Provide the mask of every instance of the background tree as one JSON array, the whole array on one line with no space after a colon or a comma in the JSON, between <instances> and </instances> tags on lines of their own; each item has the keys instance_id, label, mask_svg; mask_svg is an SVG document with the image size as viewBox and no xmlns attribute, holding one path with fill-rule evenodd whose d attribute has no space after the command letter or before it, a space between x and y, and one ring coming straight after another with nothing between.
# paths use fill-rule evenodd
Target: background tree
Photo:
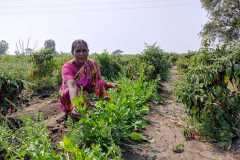
<instances>
[{"instance_id":1,"label":"background tree","mask_svg":"<svg viewBox=\"0 0 240 160\"><path fill-rule=\"evenodd\" d=\"M207 11L210 19L209 20L205 25L201 33L201 34L203 38L203 45L206 47L220 43L222 43L234 41L239 41L240 39L240 1L238 0L201 0L201 2L203 6Z\"/></svg>"},{"instance_id":2,"label":"background tree","mask_svg":"<svg viewBox=\"0 0 240 160\"><path fill-rule=\"evenodd\" d=\"M52 49L55 53L55 47L56 45L54 40L50 39L49 39L45 41L44 44L44 48L47 49Z\"/></svg>"},{"instance_id":3,"label":"background tree","mask_svg":"<svg viewBox=\"0 0 240 160\"><path fill-rule=\"evenodd\" d=\"M7 52L8 48L9 47L7 42L5 40L1 40L0 43L0 54L5 54Z\"/></svg>"}]
</instances>

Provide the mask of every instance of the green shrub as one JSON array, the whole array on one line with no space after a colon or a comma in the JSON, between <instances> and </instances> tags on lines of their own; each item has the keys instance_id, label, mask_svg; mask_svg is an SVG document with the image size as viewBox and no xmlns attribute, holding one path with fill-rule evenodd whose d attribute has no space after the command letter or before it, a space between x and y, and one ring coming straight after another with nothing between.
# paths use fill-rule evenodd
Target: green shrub
<instances>
[{"instance_id":1,"label":"green shrub","mask_svg":"<svg viewBox=\"0 0 240 160\"><path fill-rule=\"evenodd\" d=\"M92 56L97 62L100 66L102 76L109 80L112 80L116 79L119 75L121 71L121 67L118 61L119 59L120 58L116 55L111 55L107 52L102 52L104 53L98 54L92 55Z\"/></svg>"},{"instance_id":2,"label":"green shrub","mask_svg":"<svg viewBox=\"0 0 240 160\"><path fill-rule=\"evenodd\" d=\"M239 119L240 109L239 105L240 103L240 51L239 45L235 45L231 46L226 46L222 48L207 52L205 51L196 55L194 62L198 62L195 64L191 64L189 71L185 75L184 79L177 85L176 95L179 100L186 105L187 110L190 115L200 123L199 131L205 136L218 141L221 146L224 147L231 145L232 139L239 136L240 130L240 117Z\"/></svg>"},{"instance_id":3,"label":"green shrub","mask_svg":"<svg viewBox=\"0 0 240 160\"><path fill-rule=\"evenodd\" d=\"M166 53L162 50L155 44L151 45L146 45L146 47L141 55L141 59L143 63L145 63L147 68L145 72L147 79L151 80L156 79L160 77L161 80L167 80L168 78L169 71L170 65L167 58L167 53Z\"/></svg>"},{"instance_id":4,"label":"green shrub","mask_svg":"<svg viewBox=\"0 0 240 160\"><path fill-rule=\"evenodd\" d=\"M33 68L31 74L31 79L34 81L31 89L35 92L37 93L41 93L47 91L47 90L51 90L54 88L55 84L55 78L57 78L53 76L53 72L55 68L54 57L54 51L51 49L41 49L40 51L36 52L31 55L31 60Z\"/></svg>"},{"instance_id":5,"label":"green shrub","mask_svg":"<svg viewBox=\"0 0 240 160\"><path fill-rule=\"evenodd\" d=\"M199 64L196 62L192 62L192 57L197 53L193 52L189 52L189 53L181 55L179 57L176 62L176 65L179 72L183 73L187 72L191 64Z\"/></svg>"},{"instance_id":6,"label":"green shrub","mask_svg":"<svg viewBox=\"0 0 240 160\"><path fill-rule=\"evenodd\" d=\"M25 80L28 80L29 78L29 68L33 67L32 66L30 62L29 63L30 56L26 56L20 55L22 56L7 55L4 55L0 56L0 71L1 73L5 73L9 75L14 78Z\"/></svg>"},{"instance_id":7,"label":"green shrub","mask_svg":"<svg viewBox=\"0 0 240 160\"><path fill-rule=\"evenodd\" d=\"M0 111L1 113L6 114L8 111L8 109L16 109L17 105L17 103L18 97L21 92L22 91L24 86L23 87L23 82L20 80L13 78L10 76L3 73L0 73L0 107L1 105Z\"/></svg>"},{"instance_id":8,"label":"green shrub","mask_svg":"<svg viewBox=\"0 0 240 160\"><path fill-rule=\"evenodd\" d=\"M36 52L31 55L32 57L31 61L33 65L33 78L40 78L46 76L51 76L52 73L54 68L54 63L53 59L54 53L52 50L53 49L41 49L40 51Z\"/></svg>"},{"instance_id":9,"label":"green shrub","mask_svg":"<svg viewBox=\"0 0 240 160\"><path fill-rule=\"evenodd\" d=\"M143 63L140 58L140 55L133 55L129 56L131 55L125 56L126 55L122 56L120 61L118 62L121 64L122 72L123 75L132 80L135 80L139 78L140 76L141 70L144 66L143 67ZM146 71L146 68L145 69Z\"/></svg>"},{"instance_id":10,"label":"green shrub","mask_svg":"<svg viewBox=\"0 0 240 160\"><path fill-rule=\"evenodd\" d=\"M170 64L172 65L176 65L176 63L179 57L180 57L179 54L175 53L169 53L167 57Z\"/></svg>"},{"instance_id":11,"label":"green shrub","mask_svg":"<svg viewBox=\"0 0 240 160\"><path fill-rule=\"evenodd\" d=\"M1 122L0 129L0 147L2 159L14 160L19 159L47 160L48 159L60 160L61 155L56 153L53 149L50 140L48 136L47 128L44 126L42 122L35 122L29 119L24 118L23 122L24 122L21 128L20 128L16 130L12 130L3 122Z\"/></svg>"}]
</instances>

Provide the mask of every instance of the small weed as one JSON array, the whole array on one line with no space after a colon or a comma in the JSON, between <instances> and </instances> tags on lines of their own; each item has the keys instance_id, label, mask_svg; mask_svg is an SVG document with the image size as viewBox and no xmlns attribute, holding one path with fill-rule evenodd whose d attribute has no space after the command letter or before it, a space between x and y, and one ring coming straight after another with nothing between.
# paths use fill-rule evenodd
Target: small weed
<instances>
[{"instance_id":1,"label":"small weed","mask_svg":"<svg viewBox=\"0 0 240 160\"><path fill-rule=\"evenodd\" d=\"M177 144L173 149L174 152L176 153L180 153L184 152L184 144Z\"/></svg>"}]
</instances>

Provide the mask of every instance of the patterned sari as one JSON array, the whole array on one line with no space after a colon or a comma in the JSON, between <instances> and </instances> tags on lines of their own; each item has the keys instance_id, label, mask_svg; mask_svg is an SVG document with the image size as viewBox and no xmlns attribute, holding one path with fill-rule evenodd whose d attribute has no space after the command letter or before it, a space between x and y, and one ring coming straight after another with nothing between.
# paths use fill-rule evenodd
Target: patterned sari
<instances>
[{"instance_id":1,"label":"patterned sari","mask_svg":"<svg viewBox=\"0 0 240 160\"><path fill-rule=\"evenodd\" d=\"M84 93L94 93L98 97L108 97L106 90L113 87L113 85L104 81L101 76L100 70L98 66L95 61L91 60L88 60L78 71L75 65L73 64L73 60L71 60L63 65L62 70L62 85L60 89L60 106L61 110L68 114L72 111L73 107L71 103L68 86L66 85L67 80L75 80L78 90L83 89Z\"/></svg>"}]
</instances>

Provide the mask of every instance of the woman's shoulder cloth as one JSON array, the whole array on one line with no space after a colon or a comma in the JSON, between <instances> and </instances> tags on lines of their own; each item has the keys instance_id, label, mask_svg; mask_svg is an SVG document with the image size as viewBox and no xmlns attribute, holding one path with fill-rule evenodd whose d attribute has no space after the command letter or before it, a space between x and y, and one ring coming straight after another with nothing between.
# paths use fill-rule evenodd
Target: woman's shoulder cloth
<instances>
[{"instance_id":1,"label":"woman's shoulder cloth","mask_svg":"<svg viewBox=\"0 0 240 160\"><path fill-rule=\"evenodd\" d=\"M74 59L72 59L68 61L63 64L63 66L72 66L74 61Z\"/></svg>"},{"instance_id":2,"label":"woman's shoulder cloth","mask_svg":"<svg viewBox=\"0 0 240 160\"><path fill-rule=\"evenodd\" d=\"M88 59L89 62L93 64L96 64L96 61L93 59Z\"/></svg>"}]
</instances>

